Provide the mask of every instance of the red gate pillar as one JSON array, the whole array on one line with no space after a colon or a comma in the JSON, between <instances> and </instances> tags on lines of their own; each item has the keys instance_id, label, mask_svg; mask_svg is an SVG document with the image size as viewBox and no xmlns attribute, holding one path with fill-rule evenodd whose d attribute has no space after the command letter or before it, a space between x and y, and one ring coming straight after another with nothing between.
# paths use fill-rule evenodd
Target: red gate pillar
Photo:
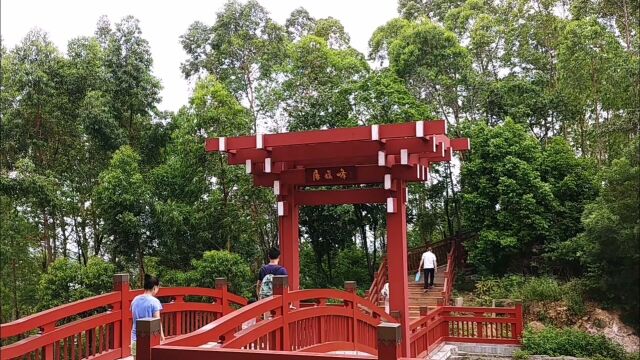
<instances>
[{"instance_id":1,"label":"red gate pillar","mask_svg":"<svg viewBox=\"0 0 640 360\"><path fill-rule=\"evenodd\" d=\"M402 356L410 356L409 345L409 311L408 288L408 263L407 248L406 225L406 182L403 180L394 180L395 189L394 198L387 205L387 250L388 266L389 282L390 304L390 311L399 313L399 320L402 326L401 347Z\"/></svg>"},{"instance_id":2,"label":"red gate pillar","mask_svg":"<svg viewBox=\"0 0 640 360\"><path fill-rule=\"evenodd\" d=\"M288 272L289 290L299 290L300 273L299 254L299 208L295 200L295 187L292 185L283 185L280 190L281 194L278 200L279 230L279 237L281 256L281 264Z\"/></svg>"}]
</instances>

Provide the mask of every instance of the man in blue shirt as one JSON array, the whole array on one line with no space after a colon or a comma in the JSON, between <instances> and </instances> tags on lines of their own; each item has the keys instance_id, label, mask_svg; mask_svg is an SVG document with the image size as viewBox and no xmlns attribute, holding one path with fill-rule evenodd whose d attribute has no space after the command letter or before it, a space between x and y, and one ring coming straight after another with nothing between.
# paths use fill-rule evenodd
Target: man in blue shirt
<instances>
[{"instance_id":1,"label":"man in blue shirt","mask_svg":"<svg viewBox=\"0 0 640 360\"><path fill-rule=\"evenodd\" d=\"M259 272L257 284L257 295L259 300L273 295L273 287L272 282L273 276L280 275L289 275L284 267L278 265L280 258L280 251L274 247L268 250L268 255L270 262L267 264L263 265Z\"/></svg>"},{"instance_id":2,"label":"man in blue shirt","mask_svg":"<svg viewBox=\"0 0 640 360\"><path fill-rule=\"evenodd\" d=\"M159 280L155 277L145 274L144 285L144 293L135 297L131 304L131 312L133 320L133 324L131 336L131 350L133 358L135 359L137 347L136 344L137 339L136 332L136 320L147 318L160 318L160 312L163 308L161 303L155 296L159 289ZM161 342L165 339L162 327L162 324L160 328Z\"/></svg>"}]
</instances>

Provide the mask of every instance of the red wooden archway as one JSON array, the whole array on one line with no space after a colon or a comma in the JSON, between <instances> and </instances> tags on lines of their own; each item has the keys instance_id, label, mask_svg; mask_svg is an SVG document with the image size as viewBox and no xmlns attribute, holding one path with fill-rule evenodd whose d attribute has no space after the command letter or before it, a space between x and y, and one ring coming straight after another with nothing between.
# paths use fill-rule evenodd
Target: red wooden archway
<instances>
[{"instance_id":1,"label":"red wooden archway","mask_svg":"<svg viewBox=\"0 0 640 360\"><path fill-rule=\"evenodd\" d=\"M293 290L299 289L299 227L298 220L299 206L375 203L387 204L387 255L389 260L390 311L397 316L403 327L403 356L409 355L409 328L407 258L406 219L407 182L427 181L429 163L451 161L452 151L464 151L470 148L469 138L449 139L446 134L446 122L441 120L371 126L224 138L209 138L206 142L206 152L226 152L229 165L245 165L247 173L252 175L255 186L272 187L278 201L277 206L279 218L279 238L283 265L289 272L289 287ZM376 187L330 190L313 190L316 186L371 185L380 185Z\"/></svg>"}]
</instances>

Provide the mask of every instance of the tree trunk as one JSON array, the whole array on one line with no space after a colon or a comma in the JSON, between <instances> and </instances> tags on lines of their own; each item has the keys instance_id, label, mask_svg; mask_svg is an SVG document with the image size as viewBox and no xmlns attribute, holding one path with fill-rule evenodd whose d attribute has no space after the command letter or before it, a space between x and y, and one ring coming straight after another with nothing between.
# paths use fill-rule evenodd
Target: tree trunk
<instances>
[{"instance_id":1,"label":"tree trunk","mask_svg":"<svg viewBox=\"0 0 640 360\"><path fill-rule=\"evenodd\" d=\"M63 214L62 216L61 214L60 224L61 222L62 241L61 245L63 258L68 258L68 239L66 225L67 227L66 221Z\"/></svg>"},{"instance_id":2,"label":"tree trunk","mask_svg":"<svg viewBox=\"0 0 640 360\"><path fill-rule=\"evenodd\" d=\"M12 257L11 263L12 261L12 272L13 292L13 296L14 318L11 320L16 320L20 318L19 303L18 299L17 286L18 288L17 279L17 268L16 259Z\"/></svg>"},{"instance_id":3,"label":"tree trunk","mask_svg":"<svg viewBox=\"0 0 640 360\"><path fill-rule=\"evenodd\" d=\"M78 223L76 216L73 217L73 222L75 235L76 245L78 249L79 260L86 266L86 265L88 261L87 255L82 243L81 234L77 223Z\"/></svg>"},{"instance_id":4,"label":"tree trunk","mask_svg":"<svg viewBox=\"0 0 640 360\"><path fill-rule=\"evenodd\" d=\"M454 183L454 181L450 163L446 163L447 169L447 171L451 188L455 214L456 230L458 232L461 227L461 212L460 208L459 199L455 190Z\"/></svg>"},{"instance_id":5,"label":"tree trunk","mask_svg":"<svg viewBox=\"0 0 640 360\"><path fill-rule=\"evenodd\" d=\"M141 288L144 288L145 266L144 268L144 255L143 251L142 246L139 245L138 250L139 271L140 279L140 284Z\"/></svg>"},{"instance_id":6,"label":"tree trunk","mask_svg":"<svg viewBox=\"0 0 640 360\"><path fill-rule=\"evenodd\" d=\"M43 219L43 240L45 251L45 270L48 269L49 265L52 263L53 259L51 241L49 234L49 218L45 209L42 213Z\"/></svg>"}]
</instances>

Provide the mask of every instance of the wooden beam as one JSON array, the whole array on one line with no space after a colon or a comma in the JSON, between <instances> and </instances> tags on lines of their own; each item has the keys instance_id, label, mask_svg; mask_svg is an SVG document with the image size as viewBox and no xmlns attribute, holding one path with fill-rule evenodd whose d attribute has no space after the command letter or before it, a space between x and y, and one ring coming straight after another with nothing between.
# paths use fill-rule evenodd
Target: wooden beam
<instances>
[{"instance_id":1,"label":"wooden beam","mask_svg":"<svg viewBox=\"0 0 640 360\"><path fill-rule=\"evenodd\" d=\"M354 162L349 159L356 159L367 162L357 164L377 163L378 151L384 151L387 156L399 156L402 150L406 150L410 154L417 154L422 157L435 156L442 153L443 148L448 148L448 137L431 139L417 138L388 140L387 143L375 141L355 141L347 143L327 143L308 145L296 145L268 150L256 149L240 150L228 154L228 164L233 165L243 165L248 159L254 163L263 163L266 158L271 158L273 162L294 162L313 165L330 161L341 160L345 162ZM434 152L434 142L436 142L436 151Z\"/></svg>"},{"instance_id":2,"label":"wooden beam","mask_svg":"<svg viewBox=\"0 0 640 360\"><path fill-rule=\"evenodd\" d=\"M390 192L383 189L376 188L372 189L360 189L338 190L301 191L298 191L295 196L298 204L304 206L334 205L345 204L362 204L385 203Z\"/></svg>"},{"instance_id":3,"label":"wooden beam","mask_svg":"<svg viewBox=\"0 0 640 360\"><path fill-rule=\"evenodd\" d=\"M372 140L372 127L377 126L379 140L397 138L416 137L416 122L408 122L410 123L392 124L388 124L347 128L343 128L274 134L264 134L262 147L266 149L283 146L328 143L358 141L358 140ZM223 151L249 149L256 149L258 145L255 136L242 136L234 137L224 138L224 147ZM446 122L442 120L423 121L423 136L442 134L446 134ZM205 148L207 152L221 151L221 147L220 138L208 138L205 144Z\"/></svg>"},{"instance_id":4,"label":"wooden beam","mask_svg":"<svg viewBox=\"0 0 640 360\"><path fill-rule=\"evenodd\" d=\"M391 174L392 178L396 179L400 179L411 182L424 181L421 175L422 171L418 171L422 164L418 162L410 165L401 165L397 164L390 167L382 167L375 165L356 166L355 176L344 180L336 178L330 181L321 181L317 183L312 182L307 179L306 170L301 168L295 169L290 169L277 173L271 173L257 172L253 174L255 186L268 187L272 187L275 180L280 181L280 184L286 184L304 186L334 186L347 185L370 184L383 184L385 174Z\"/></svg>"}]
</instances>

